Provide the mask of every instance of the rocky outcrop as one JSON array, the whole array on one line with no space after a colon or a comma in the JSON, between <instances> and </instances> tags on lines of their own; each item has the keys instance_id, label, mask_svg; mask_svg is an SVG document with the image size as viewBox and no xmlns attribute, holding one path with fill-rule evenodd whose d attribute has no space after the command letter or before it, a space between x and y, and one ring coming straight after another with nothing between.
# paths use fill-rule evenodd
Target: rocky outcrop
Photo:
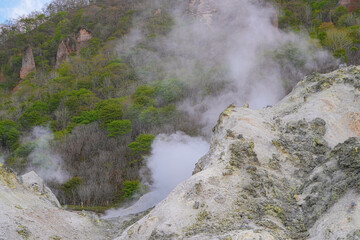
<instances>
[{"instance_id":1,"label":"rocky outcrop","mask_svg":"<svg viewBox=\"0 0 360 240\"><path fill-rule=\"evenodd\" d=\"M340 6L344 6L350 11L348 12L352 12L358 9L360 9L360 1L358 0L340 0L339 3Z\"/></svg>"},{"instance_id":2,"label":"rocky outcrop","mask_svg":"<svg viewBox=\"0 0 360 240\"><path fill-rule=\"evenodd\" d=\"M56 60L55 69L58 69L64 61L66 61L71 53L76 51L76 47L74 42L68 37L66 40L67 41L62 40L59 45L56 57Z\"/></svg>"},{"instance_id":3,"label":"rocky outcrop","mask_svg":"<svg viewBox=\"0 0 360 240\"><path fill-rule=\"evenodd\" d=\"M66 211L58 207L59 203L49 189L44 185L42 180L33 172L23 175L19 180L14 174L7 171L0 165L0 239L87 239L107 239L108 235L102 222L95 216L87 213L78 213Z\"/></svg>"},{"instance_id":4,"label":"rocky outcrop","mask_svg":"<svg viewBox=\"0 0 360 240\"><path fill-rule=\"evenodd\" d=\"M209 152L198 162L193 176L176 187L171 194L144 217L126 229L118 239L277 239L357 239L360 235L360 106L360 67L349 67L327 74L312 74L299 83L291 93L275 106L255 111L247 107L239 108L232 105L222 113L214 130Z\"/></svg>"},{"instance_id":5,"label":"rocky outcrop","mask_svg":"<svg viewBox=\"0 0 360 240\"><path fill-rule=\"evenodd\" d=\"M81 28L78 33L76 37L76 49L79 53L82 48L87 46L92 37L92 35L89 31L84 28Z\"/></svg>"},{"instance_id":6,"label":"rocky outcrop","mask_svg":"<svg viewBox=\"0 0 360 240\"><path fill-rule=\"evenodd\" d=\"M61 206L59 202L56 197L49 188L45 185L43 180L33 171L30 172L21 176L21 180L23 185L29 189L37 194L44 196L44 199L48 200L51 203L55 206L61 208Z\"/></svg>"},{"instance_id":7,"label":"rocky outcrop","mask_svg":"<svg viewBox=\"0 0 360 240\"><path fill-rule=\"evenodd\" d=\"M92 34L84 28L81 28L77 34L76 36L71 37L67 37L66 41L62 40L60 43L57 51L55 68L58 69L64 61L66 61L71 53L76 53L78 54L82 48L87 46L92 37Z\"/></svg>"},{"instance_id":8,"label":"rocky outcrop","mask_svg":"<svg viewBox=\"0 0 360 240\"><path fill-rule=\"evenodd\" d=\"M23 79L31 72L36 70L36 68L33 53L32 49L30 46L26 46L24 50L22 60L22 66L20 72L20 78Z\"/></svg>"}]
</instances>

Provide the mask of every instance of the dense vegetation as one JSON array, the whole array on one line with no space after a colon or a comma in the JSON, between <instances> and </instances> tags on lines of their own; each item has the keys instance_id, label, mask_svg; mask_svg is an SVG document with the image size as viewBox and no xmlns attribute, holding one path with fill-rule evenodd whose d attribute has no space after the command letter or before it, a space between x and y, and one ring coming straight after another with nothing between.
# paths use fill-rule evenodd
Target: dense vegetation
<instances>
[{"instance_id":1,"label":"dense vegetation","mask_svg":"<svg viewBox=\"0 0 360 240\"><path fill-rule=\"evenodd\" d=\"M161 15L154 16L154 11L147 11L148 5L139 1L135 4L131 1L100 1L92 2L78 1L69 6L67 1L53 1L44 12L34 13L2 27L0 52L1 70L3 78L1 85L1 114L0 131L2 138L2 150L7 166L19 173L23 173L30 166L34 164L29 156L34 150L35 144L19 139L30 135L34 126L41 126L49 128L54 132L53 152L60 155L63 160L64 167L71 177L64 183L48 182L63 204L80 205L110 205L130 197L140 189L139 180L139 170L142 166L143 156L151 152L151 144L156 134L180 130L196 135L196 123L185 120L186 116L178 111L175 105L185 94L187 86L177 78L161 78L154 76L148 81L141 80L136 74L130 59L140 50L150 48L145 45L170 31L174 21L164 8ZM74 34L83 26L92 33L93 39L77 54L72 54L68 62L63 63L59 69L54 71L57 49L60 41ZM134 51L120 57L114 50L118 39L127 34L134 23L148 37ZM23 81L19 81L19 71L21 67L22 50L27 44L33 48L37 71L28 75ZM150 71L145 66L138 70L146 74ZM11 91L17 85L17 91Z\"/></svg>"},{"instance_id":2,"label":"dense vegetation","mask_svg":"<svg viewBox=\"0 0 360 240\"><path fill-rule=\"evenodd\" d=\"M142 64L139 52L162 52L153 42L171 32L174 22L170 9L176 1L165 1L160 14L156 14L156 9L149 1L115 0L99 0L95 1L75 0L54 0L47 8L40 12L36 12L4 25L1 29L0 46L0 123L1 149L8 167L19 173L23 173L32 163L30 156L35 147L33 142L24 140L36 125L52 129L55 137L51 144L53 152L63 159L64 169L71 175L65 183L48 182L63 204L95 206L95 205L108 206L128 198L141 188L139 180L139 170L143 165L143 157L151 151L151 144L157 133L170 133L180 130L192 135L198 133L199 125L196 119L179 110L176 104L182 100L193 96L215 94L223 88L222 84L211 84L212 76L222 76L227 74L221 67L209 69L199 63L197 67L198 84L194 87L168 73L164 74L163 68L150 60ZM347 63L359 64L360 11L349 12L346 8L338 6L336 0L308 1L298 0L280 1L276 3L281 7L283 13L279 15L279 27L284 30L308 31L313 38L317 38L323 47L332 51L334 55ZM59 69L55 70L56 54L60 41L74 35L81 27L85 27L93 36L88 45L77 54L73 52L68 61L63 63ZM29 45L33 48L37 71L28 75L23 81L19 79L23 49ZM123 39L134 28L139 29L145 38L129 51L119 54L115 50L119 40ZM286 54L291 58L294 52L289 50ZM169 59L173 56L163 56Z\"/></svg>"},{"instance_id":3,"label":"dense vegetation","mask_svg":"<svg viewBox=\"0 0 360 240\"><path fill-rule=\"evenodd\" d=\"M351 13L345 6L340 6L338 0L275 0L281 6L282 12L279 18L279 27L284 30L307 31L314 38L318 39L321 45L332 52L335 57L340 58L344 63L359 65L360 61L360 9L351 9Z\"/></svg>"}]
</instances>

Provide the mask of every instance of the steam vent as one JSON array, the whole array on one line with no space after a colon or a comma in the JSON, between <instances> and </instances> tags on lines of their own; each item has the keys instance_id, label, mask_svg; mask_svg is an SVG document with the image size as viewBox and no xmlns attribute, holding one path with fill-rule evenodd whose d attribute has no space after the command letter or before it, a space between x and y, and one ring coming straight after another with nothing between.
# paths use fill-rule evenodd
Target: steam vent
<instances>
[{"instance_id":1,"label":"steam vent","mask_svg":"<svg viewBox=\"0 0 360 240\"><path fill-rule=\"evenodd\" d=\"M271 240L286 239L357 239L360 235L360 183L360 67L348 67L325 75L311 74L298 84L293 91L274 107L256 110L231 106L222 113L214 130L210 150L198 163L194 175L180 185L162 202L143 218L126 229L117 240L130 239L263 239Z\"/></svg>"},{"instance_id":2,"label":"steam vent","mask_svg":"<svg viewBox=\"0 0 360 240\"><path fill-rule=\"evenodd\" d=\"M0 240L360 240L360 0L109 0L0 0Z\"/></svg>"},{"instance_id":3,"label":"steam vent","mask_svg":"<svg viewBox=\"0 0 360 240\"><path fill-rule=\"evenodd\" d=\"M108 229L115 229L110 235L118 240L127 239L314 239L357 239L360 232L360 194L360 67L351 66L326 74L312 74L297 84L293 91L275 106L258 110L253 110L246 107L239 108L232 105L222 113L215 127L209 152L198 161L193 176L176 187L167 198L150 211L127 217L127 221L108 222L86 214L82 216L59 208L56 198L35 173L27 174L20 183L16 176L0 166L0 211L8 213L0 216L1 230L0 237L17 237L19 232L32 238L47 239L55 234L63 239L70 239L77 235L81 239L102 239Z\"/></svg>"}]
</instances>

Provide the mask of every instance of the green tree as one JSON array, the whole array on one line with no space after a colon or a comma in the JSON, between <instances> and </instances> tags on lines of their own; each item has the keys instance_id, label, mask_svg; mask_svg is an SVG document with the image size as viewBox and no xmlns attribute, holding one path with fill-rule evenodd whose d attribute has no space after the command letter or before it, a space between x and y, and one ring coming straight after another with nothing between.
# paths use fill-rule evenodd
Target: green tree
<instances>
[{"instance_id":1,"label":"green tree","mask_svg":"<svg viewBox=\"0 0 360 240\"><path fill-rule=\"evenodd\" d=\"M114 121L113 121L108 124L107 125L107 130L110 134L109 133L108 137L114 137L119 135L123 135L128 133L132 131L131 122L130 120L116 120Z\"/></svg>"},{"instance_id":2,"label":"green tree","mask_svg":"<svg viewBox=\"0 0 360 240\"><path fill-rule=\"evenodd\" d=\"M20 134L19 130L18 129L18 125L13 121L9 120L5 120L0 122L0 131L1 143L2 147L11 148L17 145Z\"/></svg>"},{"instance_id":3,"label":"green tree","mask_svg":"<svg viewBox=\"0 0 360 240\"><path fill-rule=\"evenodd\" d=\"M46 123L51 120L49 114L48 116L49 111L49 107L48 106L45 102L39 101L35 101L21 116L19 120L22 126L27 129L33 126L41 125Z\"/></svg>"},{"instance_id":4,"label":"green tree","mask_svg":"<svg viewBox=\"0 0 360 240\"><path fill-rule=\"evenodd\" d=\"M121 120L123 115L122 104L122 99L109 99L101 102L97 104L96 109L99 113L99 118L103 123L105 125L113 121L117 120Z\"/></svg>"},{"instance_id":5,"label":"green tree","mask_svg":"<svg viewBox=\"0 0 360 240\"><path fill-rule=\"evenodd\" d=\"M78 116L73 117L72 121L75 123L80 124L88 124L98 120L99 118L99 112L95 110L90 110L92 111L84 111Z\"/></svg>"},{"instance_id":6,"label":"green tree","mask_svg":"<svg viewBox=\"0 0 360 240\"><path fill-rule=\"evenodd\" d=\"M130 148L131 152L130 154L133 156L137 157L141 157L143 155L150 153L151 149L151 145L153 141L155 138L155 136L150 134L142 134L138 136L135 141L129 144L128 147Z\"/></svg>"},{"instance_id":7,"label":"green tree","mask_svg":"<svg viewBox=\"0 0 360 240\"><path fill-rule=\"evenodd\" d=\"M133 196L140 188L140 181L138 180L128 181L130 180L125 180L123 183L123 187L122 192L123 190L124 196L125 198L129 198Z\"/></svg>"}]
</instances>

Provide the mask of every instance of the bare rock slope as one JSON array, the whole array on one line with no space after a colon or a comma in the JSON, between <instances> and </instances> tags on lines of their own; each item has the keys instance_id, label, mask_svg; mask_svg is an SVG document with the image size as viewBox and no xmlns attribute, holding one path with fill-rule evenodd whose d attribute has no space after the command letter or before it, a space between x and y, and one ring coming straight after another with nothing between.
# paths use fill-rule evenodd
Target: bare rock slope
<instances>
[{"instance_id":1,"label":"bare rock slope","mask_svg":"<svg viewBox=\"0 0 360 240\"><path fill-rule=\"evenodd\" d=\"M270 239L360 239L360 67L348 67L325 75L315 74L306 77L291 93L275 106L259 110L231 106L222 113L215 128L210 150L198 163L193 176L176 187L171 194L147 215L126 229L118 239Z\"/></svg>"},{"instance_id":2,"label":"bare rock slope","mask_svg":"<svg viewBox=\"0 0 360 240\"><path fill-rule=\"evenodd\" d=\"M97 218L92 218L90 214L69 212L58 207L59 204L56 198L49 189L45 186L40 178L33 172L28 173L19 179L13 174L5 170L0 163L0 240L17 239L94 239L107 239L105 229L101 222L97 222Z\"/></svg>"}]
</instances>

